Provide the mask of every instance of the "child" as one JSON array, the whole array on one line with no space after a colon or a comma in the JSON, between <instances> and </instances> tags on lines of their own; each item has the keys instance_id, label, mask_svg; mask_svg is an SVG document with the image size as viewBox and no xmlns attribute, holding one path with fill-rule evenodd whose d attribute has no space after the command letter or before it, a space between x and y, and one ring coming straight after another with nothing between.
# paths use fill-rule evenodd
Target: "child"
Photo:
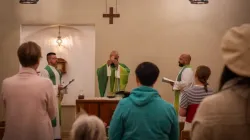
<instances>
[{"instance_id":1,"label":"child","mask_svg":"<svg viewBox=\"0 0 250 140\"><path fill-rule=\"evenodd\" d=\"M184 130L190 130L191 128L191 124L194 117L197 109L201 101L206 97L212 94L212 89L208 88L208 84L207 80L209 79L211 72L210 68L206 66L199 66L196 71L195 76L195 85L183 91L180 103L180 107L179 112L180 116L185 117L186 117L185 126L184 125Z\"/></svg>"}]
</instances>

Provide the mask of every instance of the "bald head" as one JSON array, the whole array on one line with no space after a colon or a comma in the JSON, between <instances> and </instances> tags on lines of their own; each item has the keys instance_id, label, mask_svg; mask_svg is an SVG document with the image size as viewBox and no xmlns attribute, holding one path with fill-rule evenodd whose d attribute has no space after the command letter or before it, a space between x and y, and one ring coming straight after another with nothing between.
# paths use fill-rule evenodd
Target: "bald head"
<instances>
[{"instance_id":1,"label":"bald head","mask_svg":"<svg viewBox=\"0 0 250 140\"><path fill-rule=\"evenodd\" d=\"M191 56L188 54L182 54L179 58L179 66L182 67L186 65L189 65L191 61Z\"/></svg>"},{"instance_id":2,"label":"bald head","mask_svg":"<svg viewBox=\"0 0 250 140\"><path fill-rule=\"evenodd\" d=\"M183 57L184 60L188 62L189 65L191 61L191 56L188 54L182 54L181 57Z\"/></svg>"},{"instance_id":3,"label":"bald head","mask_svg":"<svg viewBox=\"0 0 250 140\"><path fill-rule=\"evenodd\" d=\"M117 51L113 50L110 54L111 55L119 55Z\"/></svg>"},{"instance_id":4,"label":"bald head","mask_svg":"<svg viewBox=\"0 0 250 140\"><path fill-rule=\"evenodd\" d=\"M116 59L118 62L119 58L119 53L116 51L112 51L110 54L110 59L113 60L111 59Z\"/></svg>"}]
</instances>

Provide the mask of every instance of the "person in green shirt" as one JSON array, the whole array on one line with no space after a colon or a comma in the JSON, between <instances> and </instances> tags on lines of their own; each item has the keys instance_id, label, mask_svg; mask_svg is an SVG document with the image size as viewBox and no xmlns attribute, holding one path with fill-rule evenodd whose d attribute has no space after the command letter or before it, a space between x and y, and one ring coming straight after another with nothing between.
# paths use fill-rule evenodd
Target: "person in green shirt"
<instances>
[{"instance_id":1,"label":"person in green shirt","mask_svg":"<svg viewBox=\"0 0 250 140\"><path fill-rule=\"evenodd\" d=\"M129 76L130 70L126 65L119 62L119 55L117 51L111 51L109 59L106 64L102 65L101 67L97 69L98 83L100 95L102 97L104 97L105 93L106 95L109 93L114 93L118 91L125 91L126 86L128 82L128 78Z\"/></svg>"},{"instance_id":2,"label":"person in green shirt","mask_svg":"<svg viewBox=\"0 0 250 140\"><path fill-rule=\"evenodd\" d=\"M56 68L57 66L57 58L56 53L52 52L51 52L47 54L47 59L48 65L42 70L41 71L40 76L50 79L54 86L54 90L57 97L56 104L58 105L57 110L57 114L56 118L51 121L52 123L53 130L54 136L54 140L61 140L61 102L63 98L63 95L61 91L62 91L63 87L61 84L62 77L62 73Z\"/></svg>"}]
</instances>

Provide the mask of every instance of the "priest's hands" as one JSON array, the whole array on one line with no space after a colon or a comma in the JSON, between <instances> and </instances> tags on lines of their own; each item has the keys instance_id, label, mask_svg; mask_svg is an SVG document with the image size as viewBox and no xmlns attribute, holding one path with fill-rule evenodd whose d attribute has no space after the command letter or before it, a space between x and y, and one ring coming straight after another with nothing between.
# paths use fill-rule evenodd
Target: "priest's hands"
<instances>
[{"instance_id":1,"label":"priest's hands","mask_svg":"<svg viewBox=\"0 0 250 140\"><path fill-rule=\"evenodd\" d=\"M109 67L112 63L117 67L119 63L116 59L112 59L114 60L109 60L108 59L107 64Z\"/></svg>"},{"instance_id":2,"label":"priest's hands","mask_svg":"<svg viewBox=\"0 0 250 140\"><path fill-rule=\"evenodd\" d=\"M58 85L58 89L59 91L63 89L63 85Z\"/></svg>"},{"instance_id":3,"label":"priest's hands","mask_svg":"<svg viewBox=\"0 0 250 140\"><path fill-rule=\"evenodd\" d=\"M109 66L114 62L112 60L108 60L107 63L108 67Z\"/></svg>"},{"instance_id":4,"label":"priest's hands","mask_svg":"<svg viewBox=\"0 0 250 140\"><path fill-rule=\"evenodd\" d=\"M169 82L169 83L173 88L174 84L173 82Z\"/></svg>"}]
</instances>

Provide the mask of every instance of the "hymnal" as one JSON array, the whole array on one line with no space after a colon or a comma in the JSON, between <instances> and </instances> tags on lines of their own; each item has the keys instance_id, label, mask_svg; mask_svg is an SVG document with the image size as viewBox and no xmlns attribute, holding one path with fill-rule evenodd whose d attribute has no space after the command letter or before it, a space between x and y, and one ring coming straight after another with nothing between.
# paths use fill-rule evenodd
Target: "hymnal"
<instances>
[{"instance_id":1,"label":"hymnal","mask_svg":"<svg viewBox=\"0 0 250 140\"><path fill-rule=\"evenodd\" d=\"M164 77L162 78L162 82L169 83L173 83L176 82L168 78Z\"/></svg>"}]
</instances>

